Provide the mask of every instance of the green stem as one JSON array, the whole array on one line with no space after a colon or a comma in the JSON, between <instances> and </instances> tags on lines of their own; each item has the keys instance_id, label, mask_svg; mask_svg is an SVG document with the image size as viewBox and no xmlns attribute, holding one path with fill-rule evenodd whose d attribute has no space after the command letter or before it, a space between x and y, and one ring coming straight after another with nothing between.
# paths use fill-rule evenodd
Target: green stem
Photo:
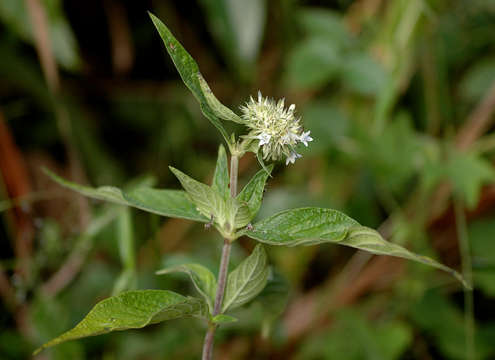
<instances>
[{"instance_id":1,"label":"green stem","mask_svg":"<svg viewBox=\"0 0 495 360\"><path fill-rule=\"evenodd\" d=\"M218 315L221 311L227 280L229 260L231 248L231 242L225 238L224 242L218 278L218 283L214 306L213 312L213 316ZM210 324L204 340L202 360L212 360L214 337L217 326L216 324ZM235 197L237 194L238 166L239 157L232 155L231 157L230 180L230 193L231 197Z\"/></svg>"},{"instance_id":2,"label":"green stem","mask_svg":"<svg viewBox=\"0 0 495 360\"><path fill-rule=\"evenodd\" d=\"M455 210L456 226L458 235L462 266L463 275L468 284L472 285L472 267L466 221L462 203L459 199L455 199L454 204ZM465 322L466 360L475 360L475 330L474 307L474 302L472 289L468 289L464 288L464 298L465 310L464 314L465 318Z\"/></svg>"}]
</instances>

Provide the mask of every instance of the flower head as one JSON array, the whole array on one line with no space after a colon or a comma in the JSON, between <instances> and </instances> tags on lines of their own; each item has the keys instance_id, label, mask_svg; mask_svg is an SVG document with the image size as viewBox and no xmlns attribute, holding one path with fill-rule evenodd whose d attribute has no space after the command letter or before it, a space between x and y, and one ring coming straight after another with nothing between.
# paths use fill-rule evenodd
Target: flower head
<instances>
[{"instance_id":1,"label":"flower head","mask_svg":"<svg viewBox=\"0 0 495 360\"><path fill-rule=\"evenodd\" d=\"M244 137L248 139L258 140L258 145L262 151L263 159L269 159L274 161L286 158L286 164L293 162L302 155L296 153L294 149L298 143L302 143L307 147L309 142L313 140L309 135L310 131L304 132L300 122L300 118L295 116L295 105L293 104L286 108L284 98L275 103L274 99L264 98L259 91L257 101L251 97L249 102L244 106L241 107L242 113L242 117L246 125L250 128L250 132Z\"/></svg>"}]
</instances>

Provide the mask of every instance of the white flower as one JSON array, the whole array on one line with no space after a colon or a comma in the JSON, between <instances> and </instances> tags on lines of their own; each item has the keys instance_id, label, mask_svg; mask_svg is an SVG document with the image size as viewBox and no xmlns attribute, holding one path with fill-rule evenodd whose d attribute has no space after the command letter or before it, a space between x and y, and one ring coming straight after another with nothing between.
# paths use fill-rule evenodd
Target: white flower
<instances>
[{"instance_id":1,"label":"white flower","mask_svg":"<svg viewBox=\"0 0 495 360\"><path fill-rule=\"evenodd\" d=\"M261 146L269 143L272 136L266 133L262 133L255 138L259 139L259 146Z\"/></svg>"},{"instance_id":2,"label":"white flower","mask_svg":"<svg viewBox=\"0 0 495 360\"><path fill-rule=\"evenodd\" d=\"M286 165L288 165L290 163L294 164L295 160L302 157L303 156L299 154L294 151L292 151L288 157L286 159Z\"/></svg>"},{"instance_id":3,"label":"white flower","mask_svg":"<svg viewBox=\"0 0 495 360\"><path fill-rule=\"evenodd\" d=\"M257 101L251 97L245 106L241 107L242 113L242 117L246 125L250 128L250 132L243 137L249 139L258 140L258 147L261 148L263 159L269 159L275 161L286 158L286 163L292 163L301 156L293 150L298 143L302 143L307 147L309 142L313 140L309 135L310 131L304 132L300 122L300 118L295 116L295 105L293 104L286 108L284 98L276 102L272 99L264 98L259 91Z\"/></svg>"},{"instance_id":4,"label":"white flower","mask_svg":"<svg viewBox=\"0 0 495 360\"><path fill-rule=\"evenodd\" d=\"M299 141L303 143L307 148L309 142L313 141L313 138L309 136L310 132L311 131L306 131L308 132L303 132L299 137Z\"/></svg>"}]
</instances>

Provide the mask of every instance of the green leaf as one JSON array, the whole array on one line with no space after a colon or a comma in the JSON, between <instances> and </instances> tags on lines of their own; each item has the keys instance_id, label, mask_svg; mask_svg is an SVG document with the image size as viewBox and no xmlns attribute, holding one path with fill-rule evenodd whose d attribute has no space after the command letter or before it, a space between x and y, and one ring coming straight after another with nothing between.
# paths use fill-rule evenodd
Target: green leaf
<instances>
[{"instance_id":1,"label":"green leaf","mask_svg":"<svg viewBox=\"0 0 495 360\"><path fill-rule=\"evenodd\" d=\"M357 222L346 215L336 210L319 208L300 208L280 212L268 218L262 220L254 224L252 230L243 230L241 233L267 244L292 246L301 245L312 245L325 242L337 242L343 240L347 234L349 228L360 225Z\"/></svg>"},{"instance_id":2,"label":"green leaf","mask_svg":"<svg viewBox=\"0 0 495 360\"><path fill-rule=\"evenodd\" d=\"M336 44L333 44L324 39L315 37L300 43L290 52L287 58L287 65L286 80L290 87L298 89L316 89L322 87L335 78L341 65L340 50Z\"/></svg>"},{"instance_id":3,"label":"green leaf","mask_svg":"<svg viewBox=\"0 0 495 360\"><path fill-rule=\"evenodd\" d=\"M64 5L62 1L55 1L44 1L40 6L44 7L44 11L46 16L46 23L49 39L50 37L53 55L58 63L66 69L76 71L80 69L81 63L77 42L68 20L64 11ZM23 40L32 44L35 44L35 34L36 28L33 24L29 13L26 7L26 2L22 1L7 1L0 1L0 21L10 30L17 35Z\"/></svg>"},{"instance_id":4,"label":"green leaf","mask_svg":"<svg viewBox=\"0 0 495 360\"><path fill-rule=\"evenodd\" d=\"M227 205L223 197L216 190L205 184L198 182L182 172L172 167L169 167L170 169L179 180L181 184L191 198L194 204L196 205L199 212L208 218L212 216L214 221L220 225L223 226L227 218Z\"/></svg>"},{"instance_id":5,"label":"green leaf","mask_svg":"<svg viewBox=\"0 0 495 360\"><path fill-rule=\"evenodd\" d=\"M213 273L207 268L199 264L191 263L172 267L160 270L155 273L158 275L167 274L175 272L183 272L188 274L198 292L201 294L208 304L210 311L213 311L213 306L215 298L217 283L216 279Z\"/></svg>"},{"instance_id":6,"label":"green leaf","mask_svg":"<svg viewBox=\"0 0 495 360\"><path fill-rule=\"evenodd\" d=\"M120 275L116 281L111 295L116 295L125 290L135 290L137 283L137 279L135 261L135 252L133 228L131 214L129 207L123 207L120 212L116 220L118 244L120 257L123 267L123 269Z\"/></svg>"},{"instance_id":7,"label":"green leaf","mask_svg":"<svg viewBox=\"0 0 495 360\"><path fill-rule=\"evenodd\" d=\"M350 229L345 239L339 242L340 245L344 245L367 251L375 254L393 256L415 261L437 268L449 273L462 283L466 288L470 287L458 272L428 257L415 254L399 245L387 241L376 231L370 228L359 226Z\"/></svg>"},{"instance_id":8,"label":"green leaf","mask_svg":"<svg viewBox=\"0 0 495 360\"><path fill-rule=\"evenodd\" d=\"M358 52L349 54L344 62L341 70L339 74L344 85L352 91L365 96L373 96L381 92L388 82L388 75L384 68L381 65L365 52Z\"/></svg>"},{"instance_id":9,"label":"green leaf","mask_svg":"<svg viewBox=\"0 0 495 360\"><path fill-rule=\"evenodd\" d=\"M230 22L235 38L236 50L239 58L247 62L251 63L255 61L261 44L266 16L266 0L252 0L248 1L242 0L230 0L226 2Z\"/></svg>"},{"instance_id":10,"label":"green leaf","mask_svg":"<svg viewBox=\"0 0 495 360\"><path fill-rule=\"evenodd\" d=\"M465 316L457 304L450 301L446 295L434 290L430 290L425 293L423 298L415 301L409 309L411 321L425 334L432 340L432 343L439 352L438 358L442 358L456 360L462 360L466 359L466 337ZM495 327L493 322L478 321L476 325L475 347L476 351L476 355L475 359L495 359L495 348L493 345L493 341L495 334Z\"/></svg>"},{"instance_id":11,"label":"green leaf","mask_svg":"<svg viewBox=\"0 0 495 360\"><path fill-rule=\"evenodd\" d=\"M246 235L261 242L273 245L284 245L288 246L303 245L311 245L329 242L352 247L380 255L388 255L412 260L438 268L451 274L462 283L465 287L469 287L460 274L444 265L430 258L415 254L396 244L388 242L375 230L361 226L354 220L344 214L332 209L314 208L300 208L280 212L253 225L253 230L244 229L238 235Z\"/></svg>"},{"instance_id":12,"label":"green leaf","mask_svg":"<svg viewBox=\"0 0 495 360\"><path fill-rule=\"evenodd\" d=\"M226 199L230 196L229 181L230 183L228 168L228 164L226 152L224 147L220 145L218 153L218 156L215 170L212 184L212 188L220 194Z\"/></svg>"},{"instance_id":13,"label":"green leaf","mask_svg":"<svg viewBox=\"0 0 495 360\"><path fill-rule=\"evenodd\" d=\"M198 74L198 78L202 92L205 98L207 103L210 107L214 114L216 116L221 119L235 122L241 124L245 123L244 122L241 117L234 113L232 110L225 106L218 100L201 74Z\"/></svg>"},{"instance_id":14,"label":"green leaf","mask_svg":"<svg viewBox=\"0 0 495 360\"><path fill-rule=\"evenodd\" d=\"M237 227L242 227L247 225L257 214L261 206L265 184L273 168L273 163L267 167L268 172L263 169L257 172L254 176L236 197L236 199L241 206L245 205L247 211L239 211L236 215L235 223Z\"/></svg>"},{"instance_id":15,"label":"green leaf","mask_svg":"<svg viewBox=\"0 0 495 360\"><path fill-rule=\"evenodd\" d=\"M343 48L350 45L352 41L351 34L347 28L342 15L337 12L320 7L305 7L297 12L297 21L299 26L301 27L305 34L312 38L316 37L324 39L326 42L331 43Z\"/></svg>"},{"instance_id":16,"label":"green leaf","mask_svg":"<svg viewBox=\"0 0 495 360\"><path fill-rule=\"evenodd\" d=\"M236 322L238 321L238 319L234 317L228 315L222 314L218 314L211 319L212 322L216 324L222 324Z\"/></svg>"},{"instance_id":17,"label":"green leaf","mask_svg":"<svg viewBox=\"0 0 495 360\"><path fill-rule=\"evenodd\" d=\"M185 297L174 292L163 290L139 290L126 292L106 299L98 303L79 324L72 329L45 344L36 350L34 355L46 348L71 340L108 333L114 331L141 328L150 324L158 323L167 320L183 317L207 317L207 306L203 300L189 297Z\"/></svg>"},{"instance_id":18,"label":"green leaf","mask_svg":"<svg viewBox=\"0 0 495 360\"><path fill-rule=\"evenodd\" d=\"M339 310L335 315L331 330L327 330L310 338L301 348L297 358L302 359L332 359L334 354L339 354L338 360L355 360L359 359L374 360L399 360L411 345L413 340L413 329L407 324L390 318L369 320L363 311L351 308ZM352 335L352 341L348 340Z\"/></svg>"},{"instance_id":19,"label":"green leaf","mask_svg":"<svg viewBox=\"0 0 495 360\"><path fill-rule=\"evenodd\" d=\"M222 51L227 64L232 66L243 77L251 75L252 66L257 57L263 37L264 26L266 17L266 0L252 0L248 1L242 0L200 0L199 3L203 6L205 15L208 22L208 28L211 33L213 38Z\"/></svg>"},{"instance_id":20,"label":"green leaf","mask_svg":"<svg viewBox=\"0 0 495 360\"><path fill-rule=\"evenodd\" d=\"M163 216L187 219L202 222L209 222L208 218L204 217L196 210L196 206L190 201L184 191L174 190L163 190L148 188L136 188L128 191L124 191L116 187L106 186L95 188L84 186L70 182L58 176L46 169L43 171L55 181L61 185L89 197L114 203L133 207Z\"/></svg>"},{"instance_id":21,"label":"green leaf","mask_svg":"<svg viewBox=\"0 0 495 360\"><path fill-rule=\"evenodd\" d=\"M459 92L462 98L473 102L481 99L483 95L487 93L495 80L495 58L490 56L483 58L470 66L465 75L461 79L459 87Z\"/></svg>"},{"instance_id":22,"label":"green leaf","mask_svg":"<svg viewBox=\"0 0 495 360\"><path fill-rule=\"evenodd\" d=\"M229 136L216 115L214 110L210 107L201 87L200 80L201 75L197 64L194 60L172 34L165 24L159 20L156 16L151 13L149 13L151 19L164 43L166 49L185 84L193 94L200 104L200 107L203 113L220 132L229 146L230 146L230 141Z\"/></svg>"},{"instance_id":23,"label":"green leaf","mask_svg":"<svg viewBox=\"0 0 495 360\"><path fill-rule=\"evenodd\" d=\"M478 202L482 185L489 183L493 183L495 179L495 171L491 163L474 153L458 152L452 152L452 155L447 164L446 173L454 188L455 192L463 197L468 207L473 208Z\"/></svg>"},{"instance_id":24,"label":"green leaf","mask_svg":"<svg viewBox=\"0 0 495 360\"><path fill-rule=\"evenodd\" d=\"M267 255L262 245L258 244L253 251L251 255L244 260L241 264L229 274L226 287L225 297L222 308L222 312L238 307L248 302L261 292L266 285L269 272L267 264Z\"/></svg>"}]
</instances>

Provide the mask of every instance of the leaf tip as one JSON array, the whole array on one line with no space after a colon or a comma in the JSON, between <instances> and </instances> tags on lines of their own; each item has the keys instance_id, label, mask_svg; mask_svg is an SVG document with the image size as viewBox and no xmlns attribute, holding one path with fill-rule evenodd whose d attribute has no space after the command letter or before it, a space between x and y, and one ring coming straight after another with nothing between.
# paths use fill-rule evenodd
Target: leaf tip
<instances>
[{"instance_id":1,"label":"leaf tip","mask_svg":"<svg viewBox=\"0 0 495 360\"><path fill-rule=\"evenodd\" d=\"M155 271L155 275L162 275L167 274L171 272L170 269L160 269L162 270Z\"/></svg>"},{"instance_id":2,"label":"leaf tip","mask_svg":"<svg viewBox=\"0 0 495 360\"><path fill-rule=\"evenodd\" d=\"M59 185L66 186L67 181L46 167L42 166L44 167L41 167L42 172L46 175L52 180L58 183Z\"/></svg>"},{"instance_id":3,"label":"leaf tip","mask_svg":"<svg viewBox=\"0 0 495 360\"><path fill-rule=\"evenodd\" d=\"M218 154L219 156L225 154L226 154L226 152L225 148L223 144L221 144L219 145Z\"/></svg>"},{"instance_id":4,"label":"leaf tip","mask_svg":"<svg viewBox=\"0 0 495 360\"><path fill-rule=\"evenodd\" d=\"M153 23L155 23L157 20L160 21L157 16L152 13L152 12L148 10L147 12L149 17L150 17Z\"/></svg>"},{"instance_id":5,"label":"leaf tip","mask_svg":"<svg viewBox=\"0 0 495 360\"><path fill-rule=\"evenodd\" d=\"M55 173L48 169L47 167L43 166L42 165L41 170L45 175L46 175L52 178L55 176L56 176Z\"/></svg>"},{"instance_id":6,"label":"leaf tip","mask_svg":"<svg viewBox=\"0 0 495 360\"><path fill-rule=\"evenodd\" d=\"M454 270L451 270L451 275L459 281L463 286L466 290L471 291L473 290L473 288L472 284L467 281L460 273Z\"/></svg>"}]
</instances>

